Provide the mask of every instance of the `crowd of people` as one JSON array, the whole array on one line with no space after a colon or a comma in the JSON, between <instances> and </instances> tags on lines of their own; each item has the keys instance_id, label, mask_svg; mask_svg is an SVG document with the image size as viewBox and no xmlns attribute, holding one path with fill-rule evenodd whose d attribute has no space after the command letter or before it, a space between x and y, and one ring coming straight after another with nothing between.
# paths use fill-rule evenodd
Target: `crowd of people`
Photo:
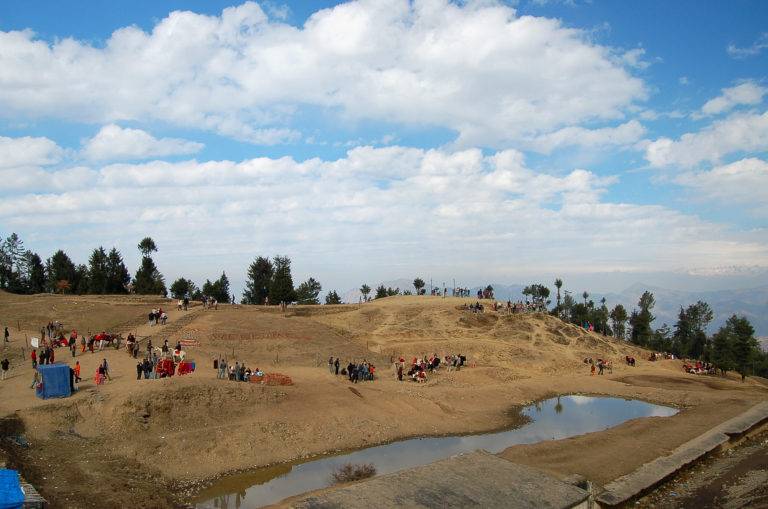
<instances>
[{"instance_id":1,"label":"crowd of people","mask_svg":"<svg viewBox=\"0 0 768 509\"><path fill-rule=\"evenodd\" d=\"M167 313L162 310L162 308L158 308L156 309L152 309L148 315L149 324L150 326L161 325L165 325L168 318Z\"/></svg>"},{"instance_id":2,"label":"crowd of people","mask_svg":"<svg viewBox=\"0 0 768 509\"><path fill-rule=\"evenodd\" d=\"M246 367L245 361L241 363L237 360L234 364L230 364L224 359L218 359L214 361L214 368L217 369L217 379L227 380L241 382L250 382L253 377L258 377L260 378L264 376L264 372L258 367L253 370L249 367Z\"/></svg>"},{"instance_id":3,"label":"crowd of people","mask_svg":"<svg viewBox=\"0 0 768 509\"><path fill-rule=\"evenodd\" d=\"M509 300L505 302L494 301L490 304L492 311L507 314L529 313L540 312L546 312L546 306L544 303L525 301L521 301L513 302ZM463 308L473 313L483 313L485 310L485 306L477 300L474 304L464 305Z\"/></svg>"},{"instance_id":4,"label":"crowd of people","mask_svg":"<svg viewBox=\"0 0 768 509\"><path fill-rule=\"evenodd\" d=\"M683 362L683 368L684 372L692 374L706 374L715 375L717 372L715 367L712 363L700 361L696 361L694 362Z\"/></svg>"},{"instance_id":5,"label":"crowd of people","mask_svg":"<svg viewBox=\"0 0 768 509\"><path fill-rule=\"evenodd\" d=\"M360 362L348 361L347 366L342 366L341 360L332 356L328 361L328 368L330 373L339 376L346 376L350 382L355 383L366 381L373 381L376 377L376 368L374 364L364 359Z\"/></svg>"}]
</instances>

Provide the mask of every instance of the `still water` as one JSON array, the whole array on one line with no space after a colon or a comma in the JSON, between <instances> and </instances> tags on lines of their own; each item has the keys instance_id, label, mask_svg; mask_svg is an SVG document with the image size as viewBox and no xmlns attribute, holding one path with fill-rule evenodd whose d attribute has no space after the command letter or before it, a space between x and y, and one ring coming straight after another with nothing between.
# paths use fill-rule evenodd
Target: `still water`
<instances>
[{"instance_id":1,"label":"still water","mask_svg":"<svg viewBox=\"0 0 768 509\"><path fill-rule=\"evenodd\" d=\"M332 472L339 466L348 463L374 463L378 475L427 464L460 453L483 449L495 454L513 445L529 444L547 440L560 439L611 428L631 419L647 417L667 417L678 413L676 409L640 401L617 398L571 395L546 400L526 407L520 412L531 420L519 428L499 432L470 435L409 439L335 456L328 456L302 463L283 464L225 477L201 493L193 502L196 508L251 509L274 503L288 497L329 486Z\"/></svg>"}]
</instances>

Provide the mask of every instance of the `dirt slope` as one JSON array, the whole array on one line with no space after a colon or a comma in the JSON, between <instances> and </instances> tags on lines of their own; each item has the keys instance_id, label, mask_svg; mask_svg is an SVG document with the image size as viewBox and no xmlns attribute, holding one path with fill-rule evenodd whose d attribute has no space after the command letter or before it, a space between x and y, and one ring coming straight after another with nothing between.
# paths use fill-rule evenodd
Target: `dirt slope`
<instances>
[{"instance_id":1,"label":"dirt slope","mask_svg":"<svg viewBox=\"0 0 768 509\"><path fill-rule=\"evenodd\" d=\"M79 328L92 323L108 329L133 320L130 329L160 345L163 340L194 339L199 343L187 351L199 367L193 375L161 380L135 380L135 361L123 351L78 354L75 360L59 350L58 361L81 362L84 380L78 393L65 400L38 401L29 388L32 372L29 362L15 363L9 379L0 384L0 414L33 444L27 450L0 440L8 460L18 465L57 507L164 507L186 496L184 487L232 471L300 459L330 451L361 447L411 436L488 431L515 423L515 406L552 395L577 392L621 395L677 405L687 410L652 427L630 422L613 430L610 442L611 468L601 472L600 481L630 472L641 460L631 452L634 438L645 429L666 439L643 438L644 456L657 455L694 436L717 419L724 420L768 394L764 385L723 380L717 390L702 384L691 386L678 361L644 362L648 353L543 315L472 314L459 308L462 300L421 297L393 297L362 305L298 307L281 314L276 308L221 305L218 310L169 311L169 325L149 328L142 317L157 301L133 301L128 298L20 297L19 315L30 321L55 318ZM464 353L474 366L457 372L442 372L423 384L396 381L389 365L390 356L431 354ZM220 356L271 372L287 373L296 384L286 387L271 387L217 380L211 362ZM547 444L512 455L545 468L582 472L601 458L590 455L605 448L561 447L562 461L546 451ZM354 385L329 373L325 364L331 355L346 359L367 359L378 365L380 380ZM583 358L611 358L615 365L613 375L591 377ZM91 376L103 357L109 361L114 379L103 386L95 387ZM102 318L82 318L82 306L95 306ZM627 354L638 358L638 368L626 367L620 360ZM71 459L67 467L51 472L65 457ZM14 336L11 350L19 348L23 339Z\"/></svg>"}]
</instances>

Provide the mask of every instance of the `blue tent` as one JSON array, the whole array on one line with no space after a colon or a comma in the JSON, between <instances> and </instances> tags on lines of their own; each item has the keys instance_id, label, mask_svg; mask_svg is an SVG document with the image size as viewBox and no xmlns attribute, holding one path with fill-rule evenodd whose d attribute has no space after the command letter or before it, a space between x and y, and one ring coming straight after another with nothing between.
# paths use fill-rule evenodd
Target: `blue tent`
<instances>
[{"instance_id":1,"label":"blue tent","mask_svg":"<svg viewBox=\"0 0 768 509\"><path fill-rule=\"evenodd\" d=\"M36 393L38 397L44 399L66 397L71 396L70 379L70 367L66 364L61 364L55 363L53 364L39 365L37 369L41 377L41 382L38 386Z\"/></svg>"},{"instance_id":2,"label":"blue tent","mask_svg":"<svg viewBox=\"0 0 768 509\"><path fill-rule=\"evenodd\" d=\"M25 497L21 487L18 472L14 470L0 469L0 509L22 509Z\"/></svg>"}]
</instances>

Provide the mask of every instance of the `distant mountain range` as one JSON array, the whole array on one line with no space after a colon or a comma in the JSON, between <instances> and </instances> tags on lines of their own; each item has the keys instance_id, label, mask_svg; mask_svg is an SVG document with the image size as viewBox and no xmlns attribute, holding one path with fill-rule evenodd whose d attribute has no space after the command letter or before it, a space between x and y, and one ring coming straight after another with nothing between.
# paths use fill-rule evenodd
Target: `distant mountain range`
<instances>
[{"instance_id":1,"label":"distant mountain range","mask_svg":"<svg viewBox=\"0 0 768 509\"><path fill-rule=\"evenodd\" d=\"M647 290L653 293L656 303L652 313L657 317L653 325L657 328L666 322L671 328L676 321L681 306L685 307L700 300L706 302L712 307L715 317L708 332L715 332L733 314L747 317L755 329L757 336L768 336L768 284L749 289L700 291L686 291L672 290L657 286L635 283L621 292L601 294L592 292L588 298L597 303L604 297L609 308L621 303L631 313L643 292ZM523 299L522 291L525 285L491 283L499 300L516 300ZM381 284L387 287L398 288L415 292L410 279L397 279L373 285L371 297L375 294L375 288ZM359 289L347 291L342 297L344 302L357 303L361 297ZM571 294L577 301L581 300L582 290ZM477 286L470 288L473 295L482 287ZM549 288L552 292L551 298L554 303L555 288ZM768 349L768 337L763 342L764 347Z\"/></svg>"}]
</instances>

